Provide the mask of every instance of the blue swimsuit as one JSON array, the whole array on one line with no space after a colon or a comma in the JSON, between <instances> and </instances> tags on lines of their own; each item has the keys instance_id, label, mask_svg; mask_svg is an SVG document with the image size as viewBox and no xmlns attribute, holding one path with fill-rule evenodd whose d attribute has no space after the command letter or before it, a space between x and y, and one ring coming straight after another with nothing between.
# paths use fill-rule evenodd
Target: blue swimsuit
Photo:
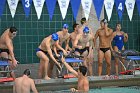
<instances>
[{"instance_id":1,"label":"blue swimsuit","mask_svg":"<svg viewBox=\"0 0 140 93\"><path fill-rule=\"evenodd\" d=\"M123 50L122 49L124 45L124 41L122 40L124 40L124 36L122 35L116 35L113 40L114 42L114 46L117 46L119 50Z\"/></svg>"}]
</instances>

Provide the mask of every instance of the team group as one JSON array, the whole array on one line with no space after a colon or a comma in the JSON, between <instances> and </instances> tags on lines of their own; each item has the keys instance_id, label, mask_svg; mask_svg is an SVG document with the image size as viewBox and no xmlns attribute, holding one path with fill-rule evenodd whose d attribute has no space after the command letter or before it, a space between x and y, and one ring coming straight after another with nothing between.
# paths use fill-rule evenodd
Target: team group
<instances>
[{"instance_id":1,"label":"team group","mask_svg":"<svg viewBox=\"0 0 140 93\"><path fill-rule=\"evenodd\" d=\"M73 30L75 30L71 33L68 33L68 24L64 24L61 31L59 31L48 36L43 39L39 46L36 50L36 54L39 59L40 59L39 72L39 78L42 78L47 80L51 78L52 77L54 64L56 64L57 68L61 69L61 65L60 64L56 58L60 56L59 52L62 51L65 56L69 54L70 52L68 51L74 51L75 54L83 56L83 64L79 67L78 72L71 67L76 65L77 64L70 65L66 62L64 57L61 58L62 63L66 66L67 69L75 75L79 79L78 82L78 86L77 90L73 88L72 90L74 91L83 90L81 91L86 91L89 89L89 85L88 80L86 76L92 76L93 74L93 62L94 60L93 53L96 49L98 52L98 75L101 76L102 74L102 66L103 60L104 58L107 64L106 74L109 76L111 71L111 55L112 51L116 51L117 52L120 50L124 50L124 42L127 42L128 38L128 34L121 31L121 24L119 23L116 24L116 30L114 31L110 28L108 26L107 20L105 19L101 20L100 23L100 28L96 31L95 36L92 30L88 26L88 22L85 17L81 19L81 25L77 24L77 23L73 25ZM9 61L11 70L15 68L17 66L17 62L18 62L15 58L13 50L14 50L13 44L12 41L14 37L15 37L17 33L17 29L15 27L11 27L4 31L0 38L0 56L6 58L11 59L11 61ZM119 59L115 58L115 67L116 75L118 75L118 60ZM14 72L12 70L11 75L11 76L15 78ZM97 45L96 40L97 42L97 38L99 38L99 45ZM62 47L63 43L65 44L65 48ZM73 44L70 48L69 43ZM24 71L29 73L28 69L27 71ZM79 83L83 81L85 82L83 83ZM122 71L124 70L122 67ZM55 53L55 58L54 56ZM83 86L85 85L86 87Z\"/></svg>"}]
</instances>

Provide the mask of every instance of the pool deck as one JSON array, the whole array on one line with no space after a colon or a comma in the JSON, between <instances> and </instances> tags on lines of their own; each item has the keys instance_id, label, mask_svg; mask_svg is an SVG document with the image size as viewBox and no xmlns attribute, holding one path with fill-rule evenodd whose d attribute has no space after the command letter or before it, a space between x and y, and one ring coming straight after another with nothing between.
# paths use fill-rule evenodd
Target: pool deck
<instances>
[{"instance_id":1,"label":"pool deck","mask_svg":"<svg viewBox=\"0 0 140 93\"><path fill-rule=\"evenodd\" d=\"M88 77L90 84L90 88L98 88L112 86L140 86L140 76L129 75L125 75L117 76L112 75L110 76L99 76L101 77L97 76L94 76ZM47 80L39 79L34 79L36 86L38 91L49 91L64 90L69 89L73 87L77 88L77 78L71 78L67 79L60 78L56 79ZM12 93L12 90L13 82L6 82L2 84L0 84L0 93Z\"/></svg>"}]
</instances>

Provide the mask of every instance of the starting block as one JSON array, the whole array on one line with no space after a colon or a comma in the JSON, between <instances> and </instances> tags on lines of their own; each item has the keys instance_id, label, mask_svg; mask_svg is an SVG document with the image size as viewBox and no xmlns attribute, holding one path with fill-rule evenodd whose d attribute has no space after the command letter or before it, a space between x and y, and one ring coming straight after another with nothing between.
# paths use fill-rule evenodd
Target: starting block
<instances>
[{"instance_id":1,"label":"starting block","mask_svg":"<svg viewBox=\"0 0 140 93\"><path fill-rule=\"evenodd\" d=\"M72 74L66 74L66 76L65 74L63 78L66 79L72 78L76 78L77 77Z\"/></svg>"},{"instance_id":2,"label":"starting block","mask_svg":"<svg viewBox=\"0 0 140 93\"><path fill-rule=\"evenodd\" d=\"M128 71L120 72L121 75L132 75L133 74L133 70L126 70Z\"/></svg>"},{"instance_id":3,"label":"starting block","mask_svg":"<svg viewBox=\"0 0 140 93\"><path fill-rule=\"evenodd\" d=\"M1 61L0 59L0 65L1 71L0 69L0 74L2 73L6 74L7 77L7 74L11 72L9 66L11 65L7 62L9 61ZM3 76L2 75L2 77L3 77Z\"/></svg>"},{"instance_id":4,"label":"starting block","mask_svg":"<svg viewBox=\"0 0 140 93\"><path fill-rule=\"evenodd\" d=\"M79 59L73 58L67 58L64 60L68 63L80 63L84 61Z\"/></svg>"},{"instance_id":5,"label":"starting block","mask_svg":"<svg viewBox=\"0 0 140 93\"><path fill-rule=\"evenodd\" d=\"M126 63L127 61L127 65L125 66L120 59L119 61L123 67L125 71L124 72L120 72L120 74L127 75L134 75L139 74L136 72L139 72L140 75L140 64L138 62L140 59L140 55L139 57L140 53L140 52L139 52L135 50L124 50L117 52L113 51L113 56L117 58L127 60Z\"/></svg>"},{"instance_id":6,"label":"starting block","mask_svg":"<svg viewBox=\"0 0 140 93\"><path fill-rule=\"evenodd\" d=\"M120 74L125 75L134 75L132 74L136 75L140 75L140 68L136 68L132 70L127 70L123 72L120 72Z\"/></svg>"},{"instance_id":7,"label":"starting block","mask_svg":"<svg viewBox=\"0 0 140 93\"><path fill-rule=\"evenodd\" d=\"M0 83L5 82L9 82L14 81L14 79L10 77L11 78L0 78Z\"/></svg>"},{"instance_id":8,"label":"starting block","mask_svg":"<svg viewBox=\"0 0 140 93\"><path fill-rule=\"evenodd\" d=\"M9 66L10 64L6 61L0 61L0 66Z\"/></svg>"}]
</instances>

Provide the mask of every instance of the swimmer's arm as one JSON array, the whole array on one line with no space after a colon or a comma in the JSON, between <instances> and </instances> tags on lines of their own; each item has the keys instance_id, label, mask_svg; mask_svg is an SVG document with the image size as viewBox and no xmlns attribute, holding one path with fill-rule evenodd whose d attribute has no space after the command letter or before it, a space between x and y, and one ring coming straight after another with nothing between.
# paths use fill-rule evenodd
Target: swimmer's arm
<instances>
[{"instance_id":1,"label":"swimmer's arm","mask_svg":"<svg viewBox=\"0 0 140 93\"><path fill-rule=\"evenodd\" d=\"M90 33L93 37L94 33L93 35L93 31L90 27L89 30L90 28Z\"/></svg>"},{"instance_id":2,"label":"swimmer's arm","mask_svg":"<svg viewBox=\"0 0 140 93\"><path fill-rule=\"evenodd\" d=\"M62 56L62 60L61 58L63 64L64 64L67 69L77 77L78 77L78 73L67 63L66 62L64 58Z\"/></svg>"},{"instance_id":3,"label":"swimmer's arm","mask_svg":"<svg viewBox=\"0 0 140 93\"><path fill-rule=\"evenodd\" d=\"M104 31L105 29L105 34L106 36L110 36L112 33L113 32L112 29L108 28L108 24L106 22L105 26Z\"/></svg>"},{"instance_id":4,"label":"swimmer's arm","mask_svg":"<svg viewBox=\"0 0 140 93\"><path fill-rule=\"evenodd\" d=\"M89 49L89 53L90 55L92 51L91 51L93 47L93 44L94 40L92 36L91 39L89 42L89 47L90 45Z\"/></svg>"},{"instance_id":5,"label":"swimmer's arm","mask_svg":"<svg viewBox=\"0 0 140 93\"><path fill-rule=\"evenodd\" d=\"M105 27L105 32L106 36L111 36L113 32L113 30L107 27L106 29Z\"/></svg>"},{"instance_id":6,"label":"swimmer's arm","mask_svg":"<svg viewBox=\"0 0 140 93\"><path fill-rule=\"evenodd\" d=\"M66 45L65 50L66 52L69 48L69 44L70 36L65 42L65 47Z\"/></svg>"},{"instance_id":7,"label":"swimmer's arm","mask_svg":"<svg viewBox=\"0 0 140 93\"><path fill-rule=\"evenodd\" d=\"M33 92L34 93L38 93L37 88L36 90L35 84L33 80L31 80L31 88Z\"/></svg>"},{"instance_id":8,"label":"swimmer's arm","mask_svg":"<svg viewBox=\"0 0 140 93\"><path fill-rule=\"evenodd\" d=\"M69 45L69 41L73 39L71 39L71 35L70 33L68 44L68 50L72 51L72 49Z\"/></svg>"},{"instance_id":9,"label":"swimmer's arm","mask_svg":"<svg viewBox=\"0 0 140 93\"><path fill-rule=\"evenodd\" d=\"M77 92L80 93L78 92L83 93L88 93L89 87L88 90L85 86L83 90L77 90L76 88L74 92Z\"/></svg>"},{"instance_id":10,"label":"swimmer's arm","mask_svg":"<svg viewBox=\"0 0 140 93\"><path fill-rule=\"evenodd\" d=\"M95 40L93 35L90 37L92 37L90 41L90 43L92 47L92 49L95 45L94 44Z\"/></svg>"},{"instance_id":11,"label":"swimmer's arm","mask_svg":"<svg viewBox=\"0 0 140 93\"><path fill-rule=\"evenodd\" d=\"M96 42L97 39L99 35L99 31L98 29L94 37L94 47L97 47Z\"/></svg>"},{"instance_id":12,"label":"swimmer's arm","mask_svg":"<svg viewBox=\"0 0 140 93\"><path fill-rule=\"evenodd\" d=\"M59 64L54 57L52 53L52 50L49 48L47 48L47 51L51 59L57 64ZM48 45L48 47L49 47L49 46Z\"/></svg>"},{"instance_id":13,"label":"swimmer's arm","mask_svg":"<svg viewBox=\"0 0 140 93\"><path fill-rule=\"evenodd\" d=\"M124 42L127 42L128 40L128 34L126 33L122 34L124 35Z\"/></svg>"},{"instance_id":14,"label":"swimmer's arm","mask_svg":"<svg viewBox=\"0 0 140 93\"><path fill-rule=\"evenodd\" d=\"M74 50L69 46L68 49L70 51Z\"/></svg>"},{"instance_id":15,"label":"swimmer's arm","mask_svg":"<svg viewBox=\"0 0 140 93\"><path fill-rule=\"evenodd\" d=\"M11 40L6 40L6 44L8 48L12 62L15 62L16 60L14 56L13 49L13 45Z\"/></svg>"},{"instance_id":16,"label":"swimmer's arm","mask_svg":"<svg viewBox=\"0 0 140 93\"><path fill-rule=\"evenodd\" d=\"M59 45L59 41L57 39L55 46L56 44L56 47L64 52L66 51Z\"/></svg>"},{"instance_id":17,"label":"swimmer's arm","mask_svg":"<svg viewBox=\"0 0 140 93\"><path fill-rule=\"evenodd\" d=\"M113 33L111 36L110 48L112 52L113 50L112 43L115 36L116 36L116 32L113 32Z\"/></svg>"},{"instance_id":18,"label":"swimmer's arm","mask_svg":"<svg viewBox=\"0 0 140 93\"><path fill-rule=\"evenodd\" d=\"M56 56L58 55L57 51L55 46L53 46L53 50Z\"/></svg>"},{"instance_id":19,"label":"swimmer's arm","mask_svg":"<svg viewBox=\"0 0 140 93\"><path fill-rule=\"evenodd\" d=\"M105 29L104 27L105 33L106 36L110 36L111 34L111 29L106 26L109 24L105 24Z\"/></svg>"}]
</instances>

